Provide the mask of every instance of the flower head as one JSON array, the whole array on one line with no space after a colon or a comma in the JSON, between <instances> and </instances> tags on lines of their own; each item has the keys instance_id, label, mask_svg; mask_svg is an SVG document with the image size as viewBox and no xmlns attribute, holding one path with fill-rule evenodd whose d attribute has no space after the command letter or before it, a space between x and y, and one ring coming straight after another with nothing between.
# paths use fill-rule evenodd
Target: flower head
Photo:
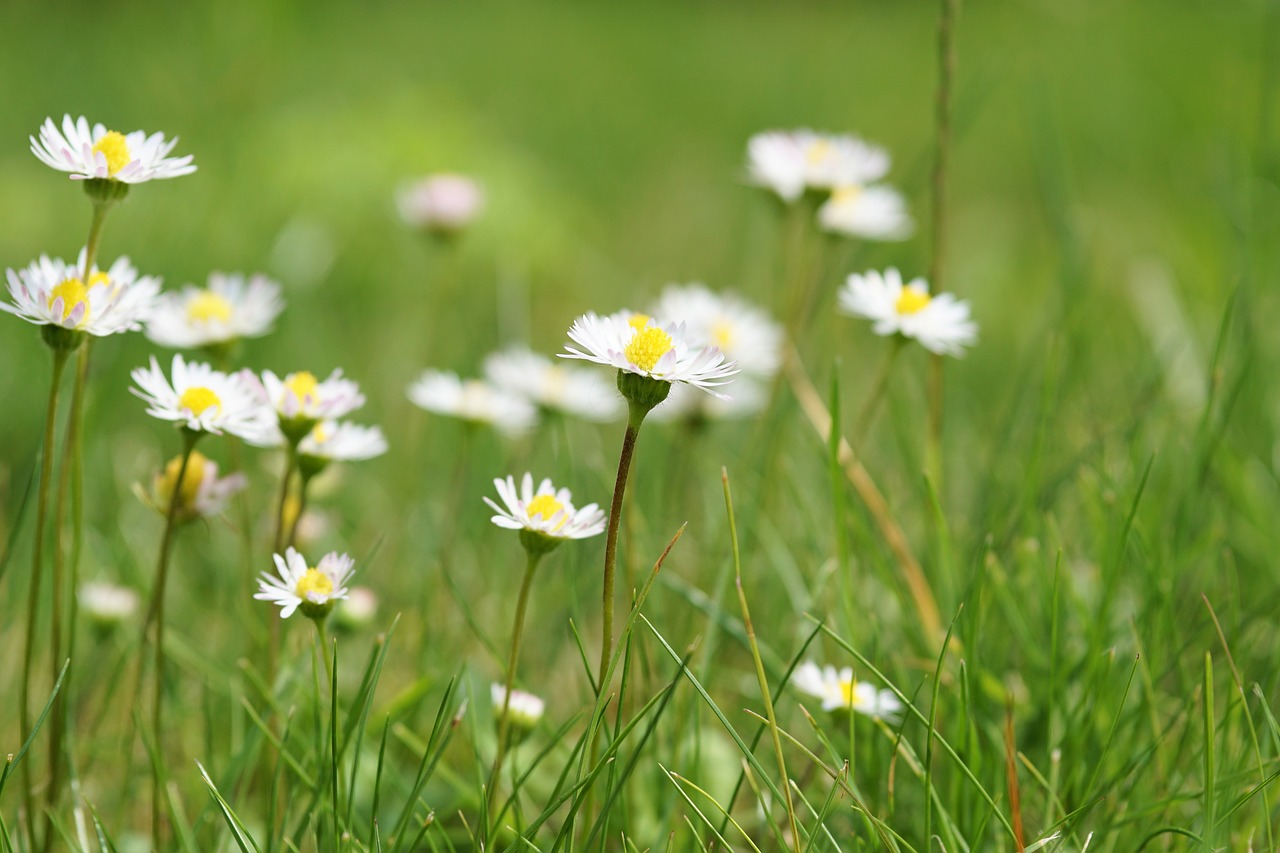
<instances>
[{"instance_id":1,"label":"flower head","mask_svg":"<svg viewBox=\"0 0 1280 853\"><path fill-rule=\"evenodd\" d=\"M554 360L523 347L513 347L487 356L484 363L485 376L497 387L508 392L525 396L544 409L562 412L589 420L603 422L616 419L622 412L622 405L615 388L594 371L556 363Z\"/></svg>"},{"instance_id":2,"label":"flower head","mask_svg":"<svg viewBox=\"0 0 1280 853\"><path fill-rule=\"evenodd\" d=\"M570 491L563 488L557 489L550 479L543 479L535 491L532 475L525 472L518 489L514 478L494 479L503 507L486 496L483 501L496 513L490 520L496 525L505 529L522 531L522 543L528 549L549 550L565 540L590 538L605 531L605 515L595 502L575 509Z\"/></svg>"},{"instance_id":3,"label":"flower head","mask_svg":"<svg viewBox=\"0 0 1280 853\"><path fill-rule=\"evenodd\" d=\"M455 234L470 224L483 210L485 199L484 191L478 183L465 175L441 172L404 185L397 192L396 203L402 220L409 226L445 235Z\"/></svg>"},{"instance_id":4,"label":"flower head","mask_svg":"<svg viewBox=\"0 0 1280 853\"><path fill-rule=\"evenodd\" d=\"M334 612L335 627L346 630L355 630L369 626L376 617L378 609L378 596L368 587L351 587L348 592L348 596L339 602Z\"/></svg>"},{"instance_id":5,"label":"flower head","mask_svg":"<svg viewBox=\"0 0 1280 853\"><path fill-rule=\"evenodd\" d=\"M796 688L821 700L823 709L827 711L844 711L851 710L871 717L884 719L892 723L896 722L903 708L902 703L892 691L887 689L877 690L871 683L854 681L851 667L838 670L830 665L820 667L811 661L806 661L795 670L791 679Z\"/></svg>"},{"instance_id":6,"label":"flower head","mask_svg":"<svg viewBox=\"0 0 1280 853\"><path fill-rule=\"evenodd\" d=\"M717 347L692 344L683 323L659 323L647 315L623 312L606 317L588 313L578 318L567 334L581 349L569 345L559 357L585 360L616 368L620 371L665 383L687 383L719 397L713 388L727 383L738 370L736 363L728 360Z\"/></svg>"},{"instance_id":7,"label":"flower head","mask_svg":"<svg viewBox=\"0 0 1280 853\"><path fill-rule=\"evenodd\" d=\"M60 327L71 331L103 336L139 329L153 308L160 286L160 280L152 276L140 276L127 257L120 257L104 272L95 265L90 271L87 283L83 279L85 253L83 249L74 265L59 259L42 256L22 270L7 269L8 290L13 303L0 303L0 308L34 324Z\"/></svg>"},{"instance_id":8,"label":"flower head","mask_svg":"<svg viewBox=\"0 0 1280 853\"><path fill-rule=\"evenodd\" d=\"M495 718L499 720L505 711L509 724L520 732L526 732L535 728L545 712L545 703L540 697L524 691L513 689L508 699L506 687L499 683L492 683L490 693Z\"/></svg>"},{"instance_id":9,"label":"flower head","mask_svg":"<svg viewBox=\"0 0 1280 853\"><path fill-rule=\"evenodd\" d=\"M332 372L328 378L320 380L308 370L290 373L282 379L270 370L263 371L261 381L250 372L246 372L246 377L257 389L262 403L273 411L280 427L282 444L284 440L295 446L323 419L334 419L345 415L362 406L365 401L357 383L343 377L342 371L338 369Z\"/></svg>"},{"instance_id":10,"label":"flower head","mask_svg":"<svg viewBox=\"0 0 1280 853\"><path fill-rule=\"evenodd\" d=\"M829 190L846 185L861 185L880 179L888 172L890 160L887 151L853 136L819 133L805 129L793 131L772 131L754 135L748 143L748 168L750 180L754 183L771 189L787 202L795 201L807 190Z\"/></svg>"},{"instance_id":11,"label":"flower head","mask_svg":"<svg viewBox=\"0 0 1280 853\"><path fill-rule=\"evenodd\" d=\"M189 430L216 433L228 432L254 444L270 444L276 426L268 418L255 391L242 374L225 374L204 363L184 361L181 355L174 355L172 362L172 383L165 375L154 356L150 360L150 366L133 370L131 374L136 387L129 389L149 405L147 413L160 419L171 421Z\"/></svg>"},{"instance_id":12,"label":"flower head","mask_svg":"<svg viewBox=\"0 0 1280 853\"><path fill-rule=\"evenodd\" d=\"M190 455L174 507L175 519L182 522L220 515L233 495L245 488L247 481L243 474L236 473L220 478L218 464L193 449ZM137 487L139 497L144 503L163 515L167 515L182 464L182 456L170 459L162 472L155 477L150 492Z\"/></svg>"},{"instance_id":13,"label":"flower head","mask_svg":"<svg viewBox=\"0 0 1280 853\"><path fill-rule=\"evenodd\" d=\"M324 556L315 567L309 567L304 557L290 546L283 557L277 553L273 557L279 577L264 572L259 581L259 592L254 595L255 599L274 602L282 608L281 617L287 618L300 608L305 616L312 619L324 619L338 601L348 597L347 584L354 571L354 561L348 555L331 552Z\"/></svg>"},{"instance_id":14,"label":"flower head","mask_svg":"<svg viewBox=\"0 0 1280 853\"><path fill-rule=\"evenodd\" d=\"M917 340L930 351L938 354L958 356L977 339L977 325L971 320L969 304L949 294L930 295L925 279L917 278L906 284L897 270L891 267L882 274L875 271L850 275L845 286L839 291L839 305L845 313L872 320L874 333L884 336L897 334Z\"/></svg>"},{"instance_id":15,"label":"flower head","mask_svg":"<svg viewBox=\"0 0 1280 853\"><path fill-rule=\"evenodd\" d=\"M82 583L77 592L77 597L81 610L94 626L101 630L109 630L131 618L139 608L139 596L133 589L102 581Z\"/></svg>"},{"instance_id":16,"label":"flower head","mask_svg":"<svg viewBox=\"0 0 1280 853\"><path fill-rule=\"evenodd\" d=\"M214 272L209 275L207 289L188 284L180 291L170 291L161 295L147 324L146 334L149 339L162 346L184 349L225 345L242 338L259 337L269 332L284 306L279 284L257 273L246 279L243 274Z\"/></svg>"},{"instance_id":17,"label":"flower head","mask_svg":"<svg viewBox=\"0 0 1280 853\"><path fill-rule=\"evenodd\" d=\"M298 462L304 476L309 478L325 468L330 462L361 461L377 457L386 452L388 445L380 428L376 426L365 426L349 422L321 421L309 431L297 446Z\"/></svg>"},{"instance_id":18,"label":"flower head","mask_svg":"<svg viewBox=\"0 0 1280 853\"><path fill-rule=\"evenodd\" d=\"M901 240L910 236L914 225L906 209L905 201L898 191L883 185L866 186L855 184L836 186L829 199L818 209L818 224L826 231L851 237L879 240Z\"/></svg>"},{"instance_id":19,"label":"flower head","mask_svg":"<svg viewBox=\"0 0 1280 853\"><path fill-rule=\"evenodd\" d=\"M39 139L30 138L32 152L45 164L68 173L73 180L103 179L129 184L138 184L154 179L172 178L196 171L192 156L172 157L167 156L177 143L177 138L167 141L161 133L147 134L140 130L125 134L110 130L101 124L90 125L84 116L74 120L67 114L62 120L61 132L50 117L46 119L39 132Z\"/></svg>"},{"instance_id":20,"label":"flower head","mask_svg":"<svg viewBox=\"0 0 1280 853\"><path fill-rule=\"evenodd\" d=\"M416 405L428 411L458 418L476 424L491 425L506 435L518 435L527 431L537 420L537 409L525 398L481 380L462 380L454 373L427 369L407 391L409 399Z\"/></svg>"},{"instance_id":21,"label":"flower head","mask_svg":"<svg viewBox=\"0 0 1280 853\"><path fill-rule=\"evenodd\" d=\"M716 347L744 373L767 377L776 373L781 361L781 351L784 335L781 326L762 309L731 293L717 294L698 282L684 286L671 285L666 288L653 308L653 315L666 321L683 322L691 345Z\"/></svg>"}]
</instances>

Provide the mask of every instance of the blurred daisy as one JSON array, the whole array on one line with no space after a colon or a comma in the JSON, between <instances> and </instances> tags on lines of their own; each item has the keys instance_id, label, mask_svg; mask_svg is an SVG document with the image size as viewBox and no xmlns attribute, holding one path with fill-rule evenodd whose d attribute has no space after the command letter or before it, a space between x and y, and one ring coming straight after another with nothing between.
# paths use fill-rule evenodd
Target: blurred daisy
<instances>
[{"instance_id":1,"label":"blurred daisy","mask_svg":"<svg viewBox=\"0 0 1280 853\"><path fill-rule=\"evenodd\" d=\"M140 276L127 257L121 257L105 272L93 266L85 283L83 276L85 254L83 249L76 263L71 265L60 259L42 256L22 270L7 269L8 288L12 303L0 303L1 309L37 325L50 325L100 336L140 329L154 305L160 286L160 279L150 276Z\"/></svg>"},{"instance_id":2,"label":"blurred daisy","mask_svg":"<svg viewBox=\"0 0 1280 853\"><path fill-rule=\"evenodd\" d=\"M806 661L795 670L791 680L797 689L821 700L823 709L827 711L852 710L865 715L896 723L903 708L902 703L890 689L877 690L870 683L854 681L851 667L847 667L837 670L832 666L820 667L811 661Z\"/></svg>"},{"instance_id":3,"label":"blurred daisy","mask_svg":"<svg viewBox=\"0 0 1280 853\"><path fill-rule=\"evenodd\" d=\"M931 352L960 357L964 349L976 342L977 326L971 319L968 303L948 294L930 295L924 278L916 278L905 285L897 269L889 268L882 274L875 271L850 275L845 286L839 291L839 306L845 313L872 320L874 332L882 336L899 335L917 340Z\"/></svg>"},{"instance_id":4,"label":"blurred daisy","mask_svg":"<svg viewBox=\"0 0 1280 853\"><path fill-rule=\"evenodd\" d=\"M912 234L913 223L906 210L905 201L899 192L887 186L867 186L849 184L837 187L829 198L818 210L819 225L826 231L851 237L879 240L903 240Z\"/></svg>"},{"instance_id":5,"label":"blurred daisy","mask_svg":"<svg viewBox=\"0 0 1280 853\"><path fill-rule=\"evenodd\" d=\"M168 157L178 138L166 141L162 133L147 134L141 130L125 134L107 129L102 123L90 126L85 116L73 121L69 115L64 115L60 131L51 118L47 118L40 130L38 139L30 137L32 152L44 163L56 169L70 173L72 180L107 179L129 184L138 184L154 179L171 178L196 172L192 156Z\"/></svg>"},{"instance_id":6,"label":"blurred daisy","mask_svg":"<svg viewBox=\"0 0 1280 853\"><path fill-rule=\"evenodd\" d=\"M409 226L446 235L456 234L470 224L482 212L485 202L485 193L477 182L464 175L449 173L440 173L407 183L400 188L396 197L397 207L402 220Z\"/></svg>"},{"instance_id":7,"label":"blurred daisy","mask_svg":"<svg viewBox=\"0 0 1280 853\"><path fill-rule=\"evenodd\" d=\"M701 284L669 285L653 308L653 315L663 320L683 322L690 342L695 345L715 346L744 373L771 377L780 365L783 334L781 326L772 319L767 312L731 293L717 294Z\"/></svg>"},{"instance_id":8,"label":"blurred daisy","mask_svg":"<svg viewBox=\"0 0 1280 853\"><path fill-rule=\"evenodd\" d=\"M129 390L149 404L147 413L159 419L171 421L188 430L217 433L227 432L254 444L270 443L277 426L268 419L257 394L243 374L229 375L213 369L206 363L184 361L181 355L174 355L172 363L172 383L165 375L154 356L150 360L150 366L133 370L131 374L136 387Z\"/></svg>"},{"instance_id":9,"label":"blurred daisy","mask_svg":"<svg viewBox=\"0 0 1280 853\"><path fill-rule=\"evenodd\" d=\"M325 618L337 602L348 597L347 583L354 572L354 562L348 555L331 552L324 556L315 567L309 567L303 556L293 548L288 548L284 557L276 553L273 557L279 576L263 573L259 581L259 592L254 595L255 599L273 602L281 607L281 618L287 618L300 608L306 617L319 620Z\"/></svg>"},{"instance_id":10,"label":"blurred daisy","mask_svg":"<svg viewBox=\"0 0 1280 853\"><path fill-rule=\"evenodd\" d=\"M500 388L481 380L462 380L454 373L427 369L407 391L409 399L416 405L428 411L458 418L474 424L491 425L504 434L517 435L524 433L537 421L536 407L522 396Z\"/></svg>"},{"instance_id":11,"label":"blurred daisy","mask_svg":"<svg viewBox=\"0 0 1280 853\"><path fill-rule=\"evenodd\" d=\"M699 424L707 421L730 420L750 418L760 413L768 402L768 393L758 380L748 377L740 377L734 383L734 393L731 398L715 397L701 393L689 386L683 385L674 386L666 400L653 409L649 417L658 421L669 422L682 421L692 424Z\"/></svg>"},{"instance_id":12,"label":"blurred daisy","mask_svg":"<svg viewBox=\"0 0 1280 853\"><path fill-rule=\"evenodd\" d=\"M490 694L493 711L496 719L501 719L505 708L508 723L520 731L527 731L535 728L543 716L545 709L544 700L533 694L515 689L511 690L509 700L505 686L496 682L491 684Z\"/></svg>"},{"instance_id":13,"label":"blurred daisy","mask_svg":"<svg viewBox=\"0 0 1280 853\"><path fill-rule=\"evenodd\" d=\"M339 602L334 612L335 626L342 629L355 630L369 626L376 617L378 610L378 597L371 589L364 587L353 587L348 592L348 596Z\"/></svg>"},{"instance_id":14,"label":"blurred daisy","mask_svg":"<svg viewBox=\"0 0 1280 853\"><path fill-rule=\"evenodd\" d=\"M727 360L720 350L712 346L699 346L690 341L683 323L659 324L647 315L622 313L602 317L592 312L578 318L567 333L581 349L570 346L559 357L587 360L643 377L669 383L684 382L719 397L713 388L727 383L738 370L736 363Z\"/></svg>"},{"instance_id":15,"label":"blurred daisy","mask_svg":"<svg viewBox=\"0 0 1280 853\"><path fill-rule=\"evenodd\" d=\"M888 172L890 161L887 152L854 136L819 133L805 129L793 131L770 131L753 136L748 142L748 168L750 180L754 183L771 189L787 202L795 201L807 190L829 190L846 185L861 185L880 179Z\"/></svg>"},{"instance_id":16,"label":"blurred daisy","mask_svg":"<svg viewBox=\"0 0 1280 853\"><path fill-rule=\"evenodd\" d=\"M290 373L282 379L270 370L263 371L260 382L251 372L246 372L246 379L256 388L263 403L272 409L280 427L281 439L295 445L310 433L319 420L341 417L362 406L365 401L357 383L344 378L341 369L336 369L324 380L319 380L309 371Z\"/></svg>"},{"instance_id":17,"label":"blurred daisy","mask_svg":"<svg viewBox=\"0 0 1280 853\"><path fill-rule=\"evenodd\" d=\"M491 519L494 524L505 529L528 531L557 542L570 539L584 539L604 533L605 517L603 511L594 503L575 509L569 489L557 489L550 479L543 479L535 491L531 474L525 472L518 490L513 477L493 480L503 507L486 496L483 501L496 513Z\"/></svg>"},{"instance_id":18,"label":"blurred daisy","mask_svg":"<svg viewBox=\"0 0 1280 853\"><path fill-rule=\"evenodd\" d=\"M96 628L108 629L131 619L138 609L140 602L139 595L132 589L107 582L98 581L82 583L77 592L77 598L81 611Z\"/></svg>"},{"instance_id":19,"label":"blurred daisy","mask_svg":"<svg viewBox=\"0 0 1280 853\"><path fill-rule=\"evenodd\" d=\"M525 396L544 409L561 412L593 421L604 422L617 419L623 413L623 405L615 387L602 378L598 372L557 364L552 359L522 347L513 347L486 357L484 364L485 376L497 387L511 393Z\"/></svg>"},{"instance_id":20,"label":"blurred daisy","mask_svg":"<svg viewBox=\"0 0 1280 853\"><path fill-rule=\"evenodd\" d=\"M218 516L224 511L231 497L246 487L247 481L243 474L236 473L220 478L218 464L193 449L184 474L175 507L175 520L187 521ZM161 473L154 478L150 493L138 488L138 494L144 503L163 515L167 515L182 462L181 456L170 459Z\"/></svg>"},{"instance_id":21,"label":"blurred daisy","mask_svg":"<svg viewBox=\"0 0 1280 853\"><path fill-rule=\"evenodd\" d=\"M385 437L379 427L360 425L348 422L322 421L314 426L299 443L297 449L299 465L305 477L310 478L332 462L359 461L374 458L386 452L388 447Z\"/></svg>"},{"instance_id":22,"label":"blurred daisy","mask_svg":"<svg viewBox=\"0 0 1280 853\"><path fill-rule=\"evenodd\" d=\"M188 285L180 291L170 291L161 295L147 324L146 336L159 345L174 348L195 348L222 345L243 338L258 337L267 334L284 307L279 284L260 274L251 275L247 280L243 274L214 272L209 275L207 289Z\"/></svg>"}]
</instances>

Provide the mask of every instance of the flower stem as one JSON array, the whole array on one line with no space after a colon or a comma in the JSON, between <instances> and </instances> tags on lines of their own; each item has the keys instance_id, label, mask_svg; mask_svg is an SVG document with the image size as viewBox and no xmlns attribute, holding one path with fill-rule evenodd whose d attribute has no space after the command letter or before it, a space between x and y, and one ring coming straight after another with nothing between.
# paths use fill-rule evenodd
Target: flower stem
<instances>
[{"instance_id":1,"label":"flower stem","mask_svg":"<svg viewBox=\"0 0 1280 853\"><path fill-rule=\"evenodd\" d=\"M287 455L286 467L281 479L280 490L276 510L276 527L273 542L272 554L283 554L285 531L285 511L292 477L297 464L296 450L291 446L286 449ZM280 636L280 619L270 619L267 658L267 679L274 678L278 659Z\"/></svg>"},{"instance_id":2,"label":"flower stem","mask_svg":"<svg viewBox=\"0 0 1280 853\"><path fill-rule=\"evenodd\" d=\"M66 350L54 349L51 382L46 414L45 432L42 449L40 476L37 497L37 510L28 603L23 670L19 708L23 742L29 737L32 731L29 703L36 629L41 583L49 482L52 477L52 467L55 437L55 422L59 389L68 354ZM35 849L35 822L34 796L30 762L25 762L23 767L24 783L24 802L27 816L28 834L31 849Z\"/></svg>"},{"instance_id":3,"label":"flower stem","mask_svg":"<svg viewBox=\"0 0 1280 853\"><path fill-rule=\"evenodd\" d=\"M492 811L494 797L507 747L510 729L509 714L511 695L514 687L523 630L529 595L536 570L543 555L529 549L527 553L527 566L519 593L513 628L512 640L506 675L503 703L498 715L497 748L486 794L488 811ZM492 818L493 830L497 829L497 818Z\"/></svg>"},{"instance_id":4,"label":"flower stem","mask_svg":"<svg viewBox=\"0 0 1280 853\"><path fill-rule=\"evenodd\" d=\"M602 627L602 641L597 684L597 690L602 693L607 689L604 680L612 651L614 603L614 585L619 529L627 481L641 424L648 411L630 402L628 422L620 454L617 476L611 505L606 538L603 578Z\"/></svg>"},{"instance_id":5,"label":"flower stem","mask_svg":"<svg viewBox=\"0 0 1280 853\"><path fill-rule=\"evenodd\" d=\"M165 780L162 741L163 719L164 653L163 644L165 591L173 539L177 526L177 513L181 498L181 490L192 452L202 433L184 428L182 432L184 443L183 454L170 499L157 564L156 581L147 623L155 622L155 662L153 708L153 742L157 755L153 771L152 834L154 849L162 849L163 822L162 817Z\"/></svg>"},{"instance_id":6,"label":"flower stem","mask_svg":"<svg viewBox=\"0 0 1280 853\"><path fill-rule=\"evenodd\" d=\"M299 499L297 511L290 525L288 536L285 544L289 547L294 547L301 519L307 507L308 488L311 478L300 472L299 477Z\"/></svg>"},{"instance_id":7,"label":"flower stem","mask_svg":"<svg viewBox=\"0 0 1280 853\"><path fill-rule=\"evenodd\" d=\"M883 399L896 358L906 340L903 336L897 335L893 339L882 361L869 397L864 404L856 421L853 434L853 445L855 449L861 450L868 432Z\"/></svg>"}]
</instances>

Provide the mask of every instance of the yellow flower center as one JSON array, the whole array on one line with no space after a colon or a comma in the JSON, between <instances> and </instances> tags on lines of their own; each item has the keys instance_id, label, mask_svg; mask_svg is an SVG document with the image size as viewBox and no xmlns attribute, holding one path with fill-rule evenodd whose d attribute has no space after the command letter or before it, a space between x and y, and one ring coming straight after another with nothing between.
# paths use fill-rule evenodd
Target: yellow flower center
<instances>
[{"instance_id":1,"label":"yellow flower center","mask_svg":"<svg viewBox=\"0 0 1280 853\"><path fill-rule=\"evenodd\" d=\"M79 278L69 278L62 281L51 290L49 298L49 308L52 310L54 304L59 297L63 300L62 313L61 319L65 321L77 306L87 302L88 289ZM85 311L80 323L81 326L89 320L89 307L86 303Z\"/></svg>"},{"instance_id":2,"label":"yellow flower center","mask_svg":"<svg viewBox=\"0 0 1280 853\"><path fill-rule=\"evenodd\" d=\"M541 516L543 520L550 521L556 514L565 510L565 506L552 495L544 494L535 497L527 506L527 512L531 519L535 516ZM566 514L555 527L554 530L559 530L569 520Z\"/></svg>"},{"instance_id":3,"label":"yellow flower center","mask_svg":"<svg viewBox=\"0 0 1280 853\"><path fill-rule=\"evenodd\" d=\"M317 423L311 432L311 438L317 445L322 445L329 440L329 433L324 429L323 423Z\"/></svg>"},{"instance_id":4,"label":"yellow flower center","mask_svg":"<svg viewBox=\"0 0 1280 853\"><path fill-rule=\"evenodd\" d=\"M639 329L624 350L624 354L629 362L646 371L651 371L660 359L673 348L673 338L658 326L651 326Z\"/></svg>"},{"instance_id":5,"label":"yellow flower center","mask_svg":"<svg viewBox=\"0 0 1280 853\"><path fill-rule=\"evenodd\" d=\"M839 685L840 692L844 707L853 707L855 693L856 681L851 679L847 681L842 680Z\"/></svg>"},{"instance_id":6,"label":"yellow flower center","mask_svg":"<svg viewBox=\"0 0 1280 853\"><path fill-rule=\"evenodd\" d=\"M863 187L856 185L844 185L833 190L832 195L832 203L837 206L844 206L854 203L863 193Z\"/></svg>"},{"instance_id":7,"label":"yellow flower center","mask_svg":"<svg viewBox=\"0 0 1280 853\"><path fill-rule=\"evenodd\" d=\"M132 158L124 135L115 131L108 131L91 149L96 153L101 152L106 159L109 176L114 176L130 162Z\"/></svg>"},{"instance_id":8,"label":"yellow flower center","mask_svg":"<svg viewBox=\"0 0 1280 853\"><path fill-rule=\"evenodd\" d=\"M319 384L314 374L308 371L302 371L289 375L285 381L285 386L294 393L299 400L314 394Z\"/></svg>"},{"instance_id":9,"label":"yellow flower center","mask_svg":"<svg viewBox=\"0 0 1280 853\"><path fill-rule=\"evenodd\" d=\"M649 315L636 313L630 316L628 320L628 325L638 332L643 330L648 324L652 318Z\"/></svg>"},{"instance_id":10,"label":"yellow flower center","mask_svg":"<svg viewBox=\"0 0 1280 853\"><path fill-rule=\"evenodd\" d=\"M833 147L830 141L826 139L818 139L810 144L806 152L806 160L809 165L818 165L829 157Z\"/></svg>"},{"instance_id":11,"label":"yellow flower center","mask_svg":"<svg viewBox=\"0 0 1280 853\"><path fill-rule=\"evenodd\" d=\"M309 602L311 594L315 594L327 599L334 592L334 586L332 581L328 576L314 568L308 568L297 584L294 592L299 598Z\"/></svg>"},{"instance_id":12,"label":"yellow flower center","mask_svg":"<svg viewBox=\"0 0 1280 853\"><path fill-rule=\"evenodd\" d=\"M186 470L183 476L178 498L178 511L194 509L197 494L204 479L207 458L197 451L192 451ZM182 461L181 457L175 457L167 463L163 472L156 480L156 492L161 510L167 510L169 504L172 500Z\"/></svg>"},{"instance_id":13,"label":"yellow flower center","mask_svg":"<svg viewBox=\"0 0 1280 853\"><path fill-rule=\"evenodd\" d=\"M221 401L214 391L206 387L196 386L187 389L179 398L179 407L190 410L193 415L198 416L211 407L221 407Z\"/></svg>"},{"instance_id":14,"label":"yellow flower center","mask_svg":"<svg viewBox=\"0 0 1280 853\"><path fill-rule=\"evenodd\" d=\"M895 304L895 311L901 315L909 315L917 313L929 305L932 297L926 292L922 292L914 288L907 287L903 289Z\"/></svg>"},{"instance_id":15,"label":"yellow flower center","mask_svg":"<svg viewBox=\"0 0 1280 853\"><path fill-rule=\"evenodd\" d=\"M205 290L201 290L189 300L187 307L187 316L189 321L193 323L207 324L212 321L229 322L233 312L233 307L229 300L218 294Z\"/></svg>"},{"instance_id":16,"label":"yellow flower center","mask_svg":"<svg viewBox=\"0 0 1280 853\"><path fill-rule=\"evenodd\" d=\"M721 320L712 325L711 334L713 343L721 350L728 350L733 344L736 338L735 330L732 324L725 320Z\"/></svg>"}]
</instances>

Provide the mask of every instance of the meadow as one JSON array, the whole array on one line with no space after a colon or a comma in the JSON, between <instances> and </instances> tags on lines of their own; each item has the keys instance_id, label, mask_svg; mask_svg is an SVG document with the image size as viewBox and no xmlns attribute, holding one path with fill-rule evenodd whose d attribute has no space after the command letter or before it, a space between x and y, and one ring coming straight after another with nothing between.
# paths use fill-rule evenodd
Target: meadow
<instances>
[{"instance_id":1,"label":"meadow","mask_svg":"<svg viewBox=\"0 0 1280 853\"><path fill-rule=\"evenodd\" d=\"M176 524L177 501L154 482L192 434L149 415L134 374L154 357L166 377L175 351L136 331L94 339L78 410L73 399L82 348L68 353L49 444L50 329L0 315L0 660L0 850L973 850L1277 850L1279 469L1276 314L1280 12L1269 2L1008 2L958 5L941 244L936 226L940 12L951 3L344 3L87 4L60 0L0 7L5 108L0 114L0 266L18 272L44 253L74 263L91 229L91 194L29 150L47 117L164 133L196 172L137 184L104 214L98 265L126 256L170 292L222 270L278 281L284 306L266 333L182 355L258 376L344 373L366 400L348 419L381 429L386 451L285 480L297 452L213 434L197 450L246 484L216 511ZM623 500L611 507L627 421L612 365L561 361L599 376L591 417L511 409L494 424L423 410L408 393L428 368L479 378L489 354L520 344L551 358L584 346L568 334L584 315L654 310L669 285L698 282L756 305L785 330L785 342L751 347L720 337L743 370L712 390L733 396L765 349L776 352L746 412L724 419L700 390L704 417L644 418ZM748 139L796 127L856 135L884 149L913 227L887 240L831 235L816 224L825 190L788 202L749 170ZM840 309L849 276L894 268L966 303L978 330L957 359ZM480 215L449 235L412 226L396 208L408 181L440 171L470 175L484 190ZM360 593L290 614L254 596L291 539L313 572L326 552L351 555L348 584L304 576L318 600L346 585ZM491 521L511 509L493 481L528 473L570 490L582 518L517 507L513 531ZM602 604L608 517L618 531L613 609ZM492 691L507 680L546 703L521 717ZM91 582L132 591L117 613L83 593ZM806 678L810 664L852 670L833 691Z\"/></svg>"}]
</instances>

